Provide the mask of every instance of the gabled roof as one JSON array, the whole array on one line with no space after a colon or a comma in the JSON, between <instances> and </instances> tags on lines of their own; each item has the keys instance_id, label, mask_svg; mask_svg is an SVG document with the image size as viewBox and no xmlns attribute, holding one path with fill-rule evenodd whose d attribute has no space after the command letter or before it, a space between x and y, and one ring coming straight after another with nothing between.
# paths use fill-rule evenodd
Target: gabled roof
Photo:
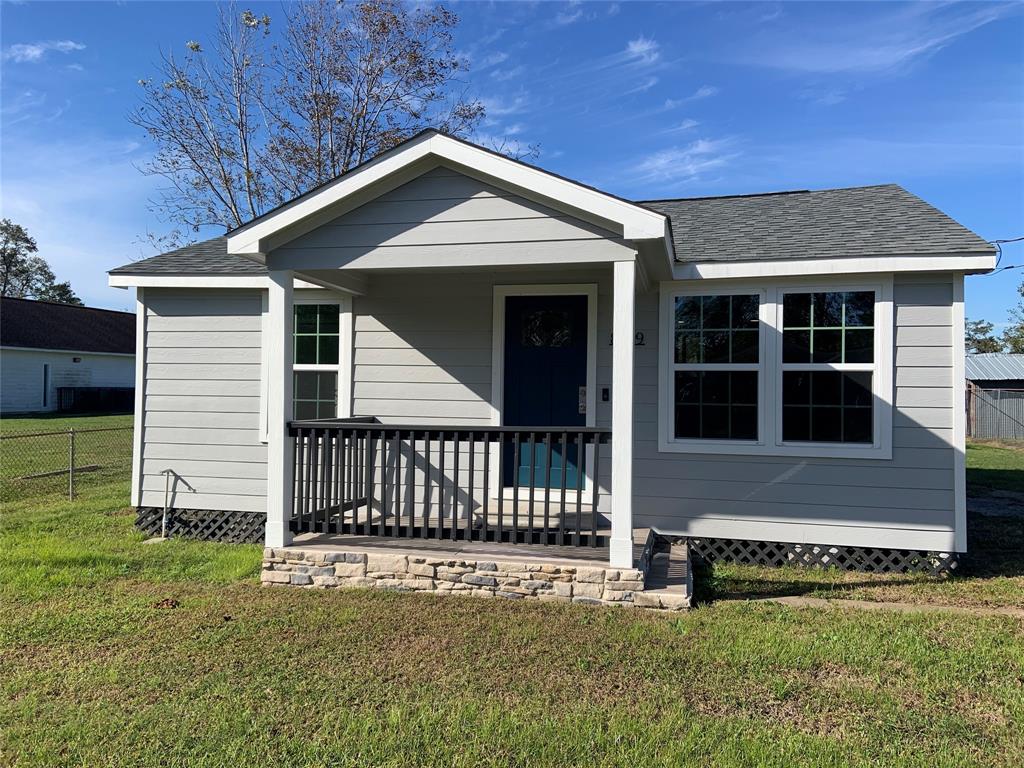
<instances>
[{"instance_id":1,"label":"gabled roof","mask_svg":"<svg viewBox=\"0 0 1024 768\"><path fill-rule=\"evenodd\" d=\"M389 181L403 172L429 162L446 164L493 179L499 183L560 207L566 207L611 225L611 229L619 229L626 240L663 239L666 250L671 250L666 216L651 209L437 131L428 129L339 177L267 213L228 233L227 253L250 254L263 252L271 241L277 246L283 233L294 231L302 235L301 227L322 212Z\"/></svg>"},{"instance_id":2,"label":"gabled roof","mask_svg":"<svg viewBox=\"0 0 1024 768\"><path fill-rule=\"evenodd\" d=\"M136 316L132 313L15 298L0 298L0 346L11 347L106 353L135 354Z\"/></svg>"},{"instance_id":3,"label":"gabled roof","mask_svg":"<svg viewBox=\"0 0 1024 768\"><path fill-rule=\"evenodd\" d=\"M144 259L112 269L108 274L199 275L220 275L227 274L250 275L267 275L267 268L262 264L248 258L227 253L227 237L221 236L179 248L169 252Z\"/></svg>"},{"instance_id":4,"label":"gabled roof","mask_svg":"<svg viewBox=\"0 0 1024 768\"><path fill-rule=\"evenodd\" d=\"M670 217L677 261L689 262L885 256L994 254L993 246L917 196L894 184L872 186L750 195L647 201L642 204Z\"/></svg>"},{"instance_id":5,"label":"gabled roof","mask_svg":"<svg viewBox=\"0 0 1024 768\"><path fill-rule=\"evenodd\" d=\"M1024 354L994 353L981 353L966 356L965 371L966 378L973 381L982 380L1024 380Z\"/></svg>"}]
</instances>

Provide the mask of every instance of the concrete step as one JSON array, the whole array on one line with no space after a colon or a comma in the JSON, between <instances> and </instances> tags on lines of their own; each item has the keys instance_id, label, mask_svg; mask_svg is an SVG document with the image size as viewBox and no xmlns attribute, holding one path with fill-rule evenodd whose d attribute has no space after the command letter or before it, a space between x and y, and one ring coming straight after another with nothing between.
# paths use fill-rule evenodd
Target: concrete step
<instances>
[{"instance_id":1,"label":"concrete step","mask_svg":"<svg viewBox=\"0 0 1024 768\"><path fill-rule=\"evenodd\" d=\"M678 610L689 607L692 594L692 574L688 552L688 545L684 543L675 543L670 545L656 548L645 580L644 601L658 602L662 608Z\"/></svg>"}]
</instances>

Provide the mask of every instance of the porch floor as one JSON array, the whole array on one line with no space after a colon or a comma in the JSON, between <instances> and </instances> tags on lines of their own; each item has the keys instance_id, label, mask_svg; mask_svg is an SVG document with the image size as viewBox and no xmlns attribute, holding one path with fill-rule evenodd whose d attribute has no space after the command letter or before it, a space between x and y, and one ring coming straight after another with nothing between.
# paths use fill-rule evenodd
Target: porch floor
<instances>
[{"instance_id":1,"label":"porch floor","mask_svg":"<svg viewBox=\"0 0 1024 768\"><path fill-rule=\"evenodd\" d=\"M306 533L297 535L287 549L320 552L340 551L397 554L424 557L450 556L454 559L507 561L570 566L578 565L608 567L609 547L582 547L530 544L522 544L406 538L392 538L351 535ZM633 536L633 551L634 567L638 567L640 556L648 537L648 529L635 529Z\"/></svg>"}]
</instances>

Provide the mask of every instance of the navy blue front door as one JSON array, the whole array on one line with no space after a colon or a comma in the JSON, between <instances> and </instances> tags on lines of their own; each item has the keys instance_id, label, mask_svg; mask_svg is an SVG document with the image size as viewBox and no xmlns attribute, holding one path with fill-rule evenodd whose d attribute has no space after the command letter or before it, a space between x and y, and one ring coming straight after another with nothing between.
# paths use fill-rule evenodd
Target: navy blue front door
<instances>
[{"instance_id":1,"label":"navy blue front door","mask_svg":"<svg viewBox=\"0 0 1024 768\"><path fill-rule=\"evenodd\" d=\"M546 427L585 426L586 418L584 407L587 372L587 296L507 296L505 309L504 388L504 424L509 426ZM529 485L531 478L537 487L552 487L561 485L562 463L566 463L566 487L576 488L578 463L575 444L568 446L565 457L558 443L561 433L557 431L552 435L554 444L549 457L543 445L537 444L531 453L528 441L520 445L520 459L516 467L512 451L507 451L503 472L505 485Z\"/></svg>"}]
</instances>

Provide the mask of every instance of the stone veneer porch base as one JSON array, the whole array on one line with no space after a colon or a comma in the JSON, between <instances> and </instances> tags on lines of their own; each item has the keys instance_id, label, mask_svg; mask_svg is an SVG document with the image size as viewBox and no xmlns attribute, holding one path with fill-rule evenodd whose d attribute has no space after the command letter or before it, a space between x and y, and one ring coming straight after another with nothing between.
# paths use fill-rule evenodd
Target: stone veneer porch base
<instances>
[{"instance_id":1,"label":"stone veneer porch base","mask_svg":"<svg viewBox=\"0 0 1024 768\"><path fill-rule=\"evenodd\" d=\"M644 591L644 573L637 569L615 569L593 566L497 560L473 560L430 555L381 552L304 550L288 547L264 550L261 581L264 586L295 586L309 588L336 588L357 587L467 595L484 598L531 599L555 602L678 610L688 607L690 600L684 595Z\"/></svg>"}]
</instances>

